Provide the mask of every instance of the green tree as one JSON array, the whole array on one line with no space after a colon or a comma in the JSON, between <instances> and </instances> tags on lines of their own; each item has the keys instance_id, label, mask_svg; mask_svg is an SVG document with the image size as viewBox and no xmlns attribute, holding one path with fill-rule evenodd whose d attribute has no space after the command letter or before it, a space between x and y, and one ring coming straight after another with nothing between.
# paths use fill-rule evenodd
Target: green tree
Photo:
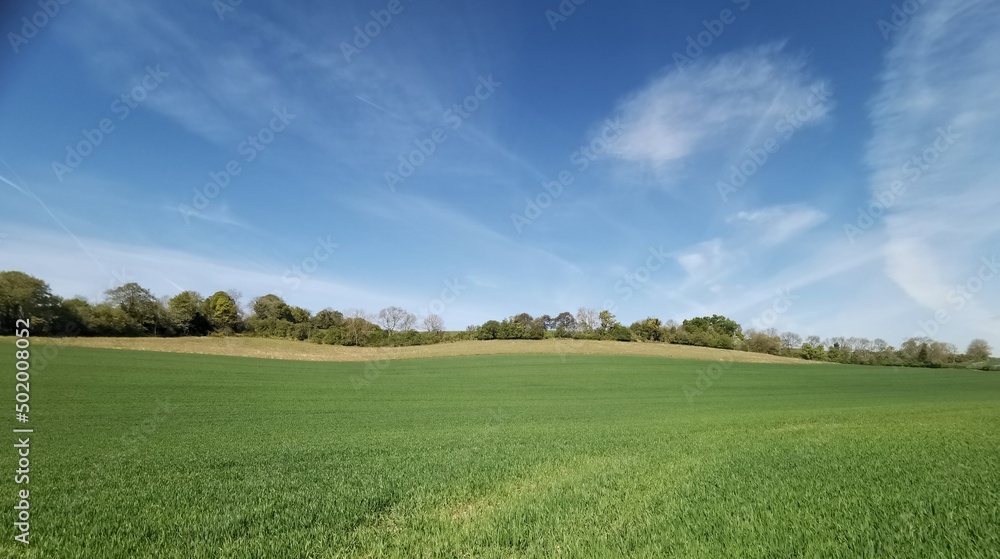
<instances>
[{"instance_id":1,"label":"green tree","mask_svg":"<svg viewBox=\"0 0 1000 559\"><path fill-rule=\"evenodd\" d=\"M292 305L289 309L289 314L293 323L300 324L308 324L311 318L311 313L306 309Z\"/></svg>"},{"instance_id":2,"label":"green tree","mask_svg":"<svg viewBox=\"0 0 1000 559\"><path fill-rule=\"evenodd\" d=\"M616 322L607 330L607 337L612 340L626 342L632 341L633 337L630 329Z\"/></svg>"},{"instance_id":3,"label":"green tree","mask_svg":"<svg viewBox=\"0 0 1000 559\"><path fill-rule=\"evenodd\" d=\"M530 314L526 313L521 313L509 319L512 321L519 324L526 328L533 322L534 318Z\"/></svg>"},{"instance_id":4,"label":"green tree","mask_svg":"<svg viewBox=\"0 0 1000 559\"><path fill-rule=\"evenodd\" d=\"M531 321L524 330L524 338L529 339L543 339L545 336L545 320L542 318L538 318Z\"/></svg>"},{"instance_id":5,"label":"green tree","mask_svg":"<svg viewBox=\"0 0 1000 559\"><path fill-rule=\"evenodd\" d=\"M521 339L525 337L527 328L523 325L525 324L514 319L517 317L510 317L512 318L501 321L498 334L498 339Z\"/></svg>"},{"instance_id":6,"label":"green tree","mask_svg":"<svg viewBox=\"0 0 1000 559\"><path fill-rule=\"evenodd\" d=\"M102 303L92 307L87 324L87 329L96 336L137 336L144 333L143 325L138 322L122 308L106 303Z\"/></svg>"},{"instance_id":7,"label":"green tree","mask_svg":"<svg viewBox=\"0 0 1000 559\"><path fill-rule=\"evenodd\" d=\"M66 321L66 327L63 333L70 335L92 335L88 325L92 316L93 308L88 301L80 297L75 297L71 299L64 300L62 304L64 316Z\"/></svg>"},{"instance_id":8,"label":"green tree","mask_svg":"<svg viewBox=\"0 0 1000 559\"><path fill-rule=\"evenodd\" d=\"M572 313L564 311L555 317L554 322L554 327L557 329L562 328L566 331L571 332L575 330L577 326L576 320Z\"/></svg>"},{"instance_id":9,"label":"green tree","mask_svg":"<svg viewBox=\"0 0 1000 559\"><path fill-rule=\"evenodd\" d=\"M744 337L741 326L732 320L720 315L714 315L710 317L700 317L684 320L682 324L673 335L673 342L683 344L729 349L733 349L737 342L743 341Z\"/></svg>"},{"instance_id":10,"label":"green tree","mask_svg":"<svg viewBox=\"0 0 1000 559\"><path fill-rule=\"evenodd\" d=\"M556 320L548 314L545 314L538 318L539 321L540 319L545 330L554 330L556 327Z\"/></svg>"},{"instance_id":11,"label":"green tree","mask_svg":"<svg viewBox=\"0 0 1000 559\"><path fill-rule=\"evenodd\" d=\"M11 335L15 328L16 321L20 318L30 319L33 332L37 334L50 333L54 328L54 323L60 310L61 300L52 294L49 285L42 280L18 271L0 272L0 335Z\"/></svg>"},{"instance_id":12,"label":"green tree","mask_svg":"<svg viewBox=\"0 0 1000 559\"><path fill-rule=\"evenodd\" d=\"M659 319L650 317L641 321L634 322L629 328L636 338L643 341L660 341L662 337L662 325Z\"/></svg>"},{"instance_id":13,"label":"green tree","mask_svg":"<svg viewBox=\"0 0 1000 559\"><path fill-rule=\"evenodd\" d=\"M718 333L739 339L743 339L743 335L741 326L733 320L721 315L713 315L710 317L699 317L683 321L682 327L689 332L703 332Z\"/></svg>"},{"instance_id":14,"label":"green tree","mask_svg":"<svg viewBox=\"0 0 1000 559\"><path fill-rule=\"evenodd\" d=\"M323 330L343 325L344 320L344 316L341 312L328 308L318 312L312 319L312 321L314 328Z\"/></svg>"},{"instance_id":15,"label":"green tree","mask_svg":"<svg viewBox=\"0 0 1000 559\"><path fill-rule=\"evenodd\" d=\"M281 297L273 294L269 294L255 298L251 302L251 309L255 318L265 320L271 319L293 321L293 316L290 308Z\"/></svg>"},{"instance_id":16,"label":"green tree","mask_svg":"<svg viewBox=\"0 0 1000 559\"><path fill-rule=\"evenodd\" d=\"M338 325L326 329L320 340L322 343L334 345L345 345L347 341L347 337L343 325Z\"/></svg>"},{"instance_id":17,"label":"green tree","mask_svg":"<svg viewBox=\"0 0 1000 559\"><path fill-rule=\"evenodd\" d=\"M807 342L802 345L800 352L800 354L803 359L816 361L821 360L827 355L822 345L815 346Z\"/></svg>"},{"instance_id":18,"label":"green tree","mask_svg":"<svg viewBox=\"0 0 1000 559\"><path fill-rule=\"evenodd\" d=\"M282 298L272 293L252 299L251 304L252 315L246 320L246 330L256 336L304 340L311 334L310 315L309 311L298 307L289 306Z\"/></svg>"},{"instance_id":19,"label":"green tree","mask_svg":"<svg viewBox=\"0 0 1000 559\"><path fill-rule=\"evenodd\" d=\"M927 343L922 343L918 351L917 358L918 363L926 366L930 364L929 353L929 347Z\"/></svg>"},{"instance_id":20,"label":"green tree","mask_svg":"<svg viewBox=\"0 0 1000 559\"><path fill-rule=\"evenodd\" d=\"M107 304L120 309L134 321L144 333L158 334L165 323L165 315L160 301L153 295L151 291L134 282L130 282L116 288L107 290L105 294Z\"/></svg>"},{"instance_id":21,"label":"green tree","mask_svg":"<svg viewBox=\"0 0 1000 559\"><path fill-rule=\"evenodd\" d=\"M920 365L919 354L922 346L931 341L929 338L910 338L903 343L898 351L899 356L902 361L908 365Z\"/></svg>"},{"instance_id":22,"label":"green tree","mask_svg":"<svg viewBox=\"0 0 1000 559\"><path fill-rule=\"evenodd\" d=\"M225 333L232 333L240 330L241 322L239 307L231 295L223 291L218 291L204 301L204 313L210 322L214 331Z\"/></svg>"},{"instance_id":23,"label":"green tree","mask_svg":"<svg viewBox=\"0 0 1000 559\"><path fill-rule=\"evenodd\" d=\"M212 325L205 313L205 301L201 295L193 291L184 291L169 299L167 303L167 314L176 332L182 335L191 336L203 336L210 332Z\"/></svg>"},{"instance_id":24,"label":"green tree","mask_svg":"<svg viewBox=\"0 0 1000 559\"><path fill-rule=\"evenodd\" d=\"M598 316L599 322L599 330L603 333L610 332L611 328L619 324L614 314L607 310L601 310Z\"/></svg>"},{"instance_id":25,"label":"green tree","mask_svg":"<svg viewBox=\"0 0 1000 559\"><path fill-rule=\"evenodd\" d=\"M477 334L478 339L483 340L488 340L499 339L501 324L495 320L486 321L482 326L479 327Z\"/></svg>"}]
</instances>

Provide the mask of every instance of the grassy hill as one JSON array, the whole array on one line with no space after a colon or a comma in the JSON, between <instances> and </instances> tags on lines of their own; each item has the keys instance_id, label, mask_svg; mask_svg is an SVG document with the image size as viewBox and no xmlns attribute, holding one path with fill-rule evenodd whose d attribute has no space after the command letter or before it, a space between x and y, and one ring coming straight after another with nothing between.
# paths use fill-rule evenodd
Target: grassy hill
<instances>
[{"instance_id":1,"label":"grassy hill","mask_svg":"<svg viewBox=\"0 0 1000 559\"><path fill-rule=\"evenodd\" d=\"M31 425L36 431L32 453L33 541L28 553L9 538L0 543L0 556L44 558L537 557L997 557L1000 535L1000 374L966 371L738 363L579 354L500 355L334 363L65 347L33 373ZM0 342L3 365L13 367L14 346ZM3 494L13 495L12 476L5 476Z\"/></svg>"},{"instance_id":2,"label":"grassy hill","mask_svg":"<svg viewBox=\"0 0 1000 559\"><path fill-rule=\"evenodd\" d=\"M592 355L626 355L762 363L791 363L802 364L803 360L764 354L692 346L656 343L627 343L608 341L562 339L522 340L461 341L420 346L382 348L323 345L289 340L246 337L189 337L167 338L146 337L128 338L80 338L34 338L34 344L76 347L87 347L217 355L241 356L310 361L363 361L484 355L521 354ZM14 338L0 338L9 342Z\"/></svg>"}]
</instances>

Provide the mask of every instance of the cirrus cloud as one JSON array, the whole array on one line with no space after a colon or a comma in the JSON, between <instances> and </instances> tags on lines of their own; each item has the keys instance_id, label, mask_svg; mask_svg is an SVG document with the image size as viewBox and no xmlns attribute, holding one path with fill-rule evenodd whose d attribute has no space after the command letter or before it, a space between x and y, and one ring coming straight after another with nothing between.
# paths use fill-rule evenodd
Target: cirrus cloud
<instances>
[{"instance_id":1,"label":"cirrus cloud","mask_svg":"<svg viewBox=\"0 0 1000 559\"><path fill-rule=\"evenodd\" d=\"M806 58L786 53L782 42L738 51L717 58L700 60L683 70L670 70L619 102L615 112L622 124L623 134L609 152L623 161L661 168L677 164L703 150L732 150L761 141L784 119L808 102L818 89L829 87L825 80L811 78L806 70ZM829 105L821 105L812 116L810 123L819 122L829 111Z\"/></svg>"}]
</instances>

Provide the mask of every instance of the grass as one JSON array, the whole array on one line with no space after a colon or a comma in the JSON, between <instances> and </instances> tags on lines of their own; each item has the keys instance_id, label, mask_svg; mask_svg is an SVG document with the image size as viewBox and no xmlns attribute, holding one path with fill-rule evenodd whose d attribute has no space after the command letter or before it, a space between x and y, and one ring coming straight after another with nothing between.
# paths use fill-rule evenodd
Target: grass
<instances>
[{"instance_id":1,"label":"grass","mask_svg":"<svg viewBox=\"0 0 1000 559\"><path fill-rule=\"evenodd\" d=\"M0 555L35 558L552 557L999 557L1000 549L1000 374L973 371L703 362L632 356L554 355L500 355L358 363L305 362L66 347L32 376L33 544L27 551L7 537L0 545ZM7 524L11 533L13 483L6 474ZM14 346L2 343L2 362L11 370ZM15 451L8 446L5 462L11 470Z\"/></svg>"},{"instance_id":2,"label":"grass","mask_svg":"<svg viewBox=\"0 0 1000 559\"><path fill-rule=\"evenodd\" d=\"M100 338L38 338L34 343L73 347L88 347L254 357L311 361L364 361L394 359L429 358L482 355L523 354L539 354L638 355L673 358L768 363L803 363L800 359L729 350L659 343L628 343L608 341L562 339L522 340L460 341L419 346L382 348L333 346L298 341L248 337ZM14 338L0 338L11 342Z\"/></svg>"}]
</instances>

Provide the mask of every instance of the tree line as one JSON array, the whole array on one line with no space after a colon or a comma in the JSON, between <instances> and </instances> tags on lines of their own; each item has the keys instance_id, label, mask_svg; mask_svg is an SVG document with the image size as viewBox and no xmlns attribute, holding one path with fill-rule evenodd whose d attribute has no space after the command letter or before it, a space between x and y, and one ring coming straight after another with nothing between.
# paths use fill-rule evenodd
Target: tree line
<instances>
[{"instance_id":1,"label":"tree line","mask_svg":"<svg viewBox=\"0 0 1000 559\"><path fill-rule=\"evenodd\" d=\"M245 310L241 304L242 294L236 291L218 291L207 297L191 290L170 297L159 298L138 283L128 283L106 291L102 301L94 304L80 297L65 299L53 294L47 282L18 271L0 272L0 335L11 335L17 318L31 318L35 335L66 336L179 336L238 335L288 339L347 346L398 346L427 344L467 339L494 340L562 338L680 344L772 354L817 361L872 365L937 367L960 366L991 368L991 346L982 339L973 340L962 354L953 345L926 338L909 338L897 349L882 339L836 337L825 339L772 329L744 331L736 321L720 315L690 318L680 323L650 317L625 326L609 311L586 308L537 317L524 313L471 326L462 332L446 332L441 317L431 314L421 320L406 310L392 305L371 315L359 309L340 311L328 307L316 313L287 303L273 293L251 299Z\"/></svg>"},{"instance_id":2,"label":"tree line","mask_svg":"<svg viewBox=\"0 0 1000 559\"><path fill-rule=\"evenodd\" d=\"M989 369L992 349L984 339L973 340L964 353L959 353L954 345L925 338L910 338L897 349L882 339L836 337L825 339L815 336L804 337L792 332L779 333L775 328L744 330L735 320L719 315L691 318L679 323L671 319L665 322L652 317L637 321L625 328L610 311L582 308L574 315L566 311L554 317L546 315L536 318L524 313L500 321L492 320L468 330L475 339L541 339L547 337L668 343L754 352L812 360L850 364L927 367L964 366L974 365Z\"/></svg>"}]
</instances>

